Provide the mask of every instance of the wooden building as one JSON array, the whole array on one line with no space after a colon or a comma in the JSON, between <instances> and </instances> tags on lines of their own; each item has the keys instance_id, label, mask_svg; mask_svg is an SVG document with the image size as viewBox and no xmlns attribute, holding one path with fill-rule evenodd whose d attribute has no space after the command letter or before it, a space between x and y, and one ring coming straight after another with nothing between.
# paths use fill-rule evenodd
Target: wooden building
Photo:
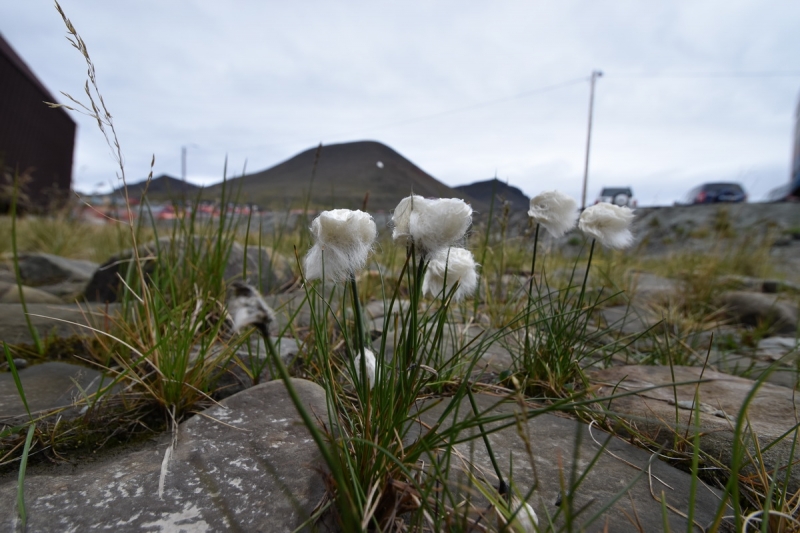
<instances>
[{"instance_id":1,"label":"wooden building","mask_svg":"<svg viewBox=\"0 0 800 533\"><path fill-rule=\"evenodd\" d=\"M56 102L54 98L0 33L0 210L7 211L10 204L10 183L15 173L26 176L22 181L23 187L21 199L22 206L25 210L42 211L68 198L71 186L76 124L65 109L50 109L43 101Z\"/></svg>"}]
</instances>

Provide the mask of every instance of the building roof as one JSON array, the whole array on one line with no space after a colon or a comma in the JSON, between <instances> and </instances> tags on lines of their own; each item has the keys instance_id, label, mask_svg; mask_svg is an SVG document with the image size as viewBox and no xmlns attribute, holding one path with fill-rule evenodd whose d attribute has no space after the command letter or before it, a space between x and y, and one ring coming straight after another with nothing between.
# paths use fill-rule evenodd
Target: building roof
<instances>
[{"instance_id":1,"label":"building roof","mask_svg":"<svg viewBox=\"0 0 800 533\"><path fill-rule=\"evenodd\" d=\"M13 66L39 90L48 101L56 103L57 101L24 61L14 50L0 32L0 56L6 57ZM59 108L59 111L63 112L70 120L74 121L63 108Z\"/></svg>"}]
</instances>

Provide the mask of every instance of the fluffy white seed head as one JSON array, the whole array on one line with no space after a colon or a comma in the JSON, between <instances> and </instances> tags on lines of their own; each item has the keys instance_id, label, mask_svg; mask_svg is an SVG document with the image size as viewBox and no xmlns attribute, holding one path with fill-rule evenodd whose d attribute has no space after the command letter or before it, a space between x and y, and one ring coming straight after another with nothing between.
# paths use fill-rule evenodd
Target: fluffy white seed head
<instances>
[{"instance_id":1,"label":"fluffy white seed head","mask_svg":"<svg viewBox=\"0 0 800 533\"><path fill-rule=\"evenodd\" d=\"M374 353L368 349L364 349L365 359L365 367L369 388L372 389L375 383L376 369L376 359ZM355 368L357 373L360 374L361 370L361 355L360 353L355 357L354 362Z\"/></svg>"},{"instance_id":2,"label":"fluffy white seed head","mask_svg":"<svg viewBox=\"0 0 800 533\"><path fill-rule=\"evenodd\" d=\"M585 234L594 238L604 246L616 249L622 249L631 245L633 241L633 236L629 228L635 213L629 208L606 203L599 203L585 209L581 215L578 224L579 229Z\"/></svg>"},{"instance_id":3,"label":"fluffy white seed head","mask_svg":"<svg viewBox=\"0 0 800 533\"><path fill-rule=\"evenodd\" d=\"M538 530L538 517L532 507L527 503L521 501L517 496L512 496L509 508L509 514L516 512L511 524L507 526L507 520L499 510L495 509L497 515L499 529L505 527L505 531L520 533L536 533Z\"/></svg>"},{"instance_id":4,"label":"fluffy white seed head","mask_svg":"<svg viewBox=\"0 0 800 533\"><path fill-rule=\"evenodd\" d=\"M431 256L428 266L424 276L422 289L423 293L435 297L449 292L456 282L460 283L453 296L453 301L457 302L475 291L478 281L477 266L472 253L464 248L453 247L448 249L439 250Z\"/></svg>"},{"instance_id":5,"label":"fluffy white seed head","mask_svg":"<svg viewBox=\"0 0 800 533\"><path fill-rule=\"evenodd\" d=\"M542 226L555 238L559 238L575 226L579 214L575 200L560 191L555 190L542 193L530 200L530 207L528 214L534 221Z\"/></svg>"},{"instance_id":6,"label":"fluffy white seed head","mask_svg":"<svg viewBox=\"0 0 800 533\"><path fill-rule=\"evenodd\" d=\"M472 221L472 209L467 203L460 199L452 198L427 199L417 195L413 195L402 200L395 209L392 219L393 225L393 237L396 242L406 244L411 240L423 255L429 255L439 250L455 244L463 238Z\"/></svg>"},{"instance_id":7,"label":"fluffy white seed head","mask_svg":"<svg viewBox=\"0 0 800 533\"><path fill-rule=\"evenodd\" d=\"M393 230L392 235L394 242L402 244L407 244L411 236L409 228L409 224L411 213L417 203L426 201L423 197L418 195L412 195L402 199L393 212L391 221Z\"/></svg>"},{"instance_id":8,"label":"fluffy white seed head","mask_svg":"<svg viewBox=\"0 0 800 533\"><path fill-rule=\"evenodd\" d=\"M364 267L377 234L376 226L371 216L359 210L337 209L323 212L312 221L311 230L315 243L306 256L304 263L306 278L310 280L321 279L324 273L325 279L336 282L344 281Z\"/></svg>"},{"instance_id":9,"label":"fluffy white seed head","mask_svg":"<svg viewBox=\"0 0 800 533\"><path fill-rule=\"evenodd\" d=\"M423 253L428 254L440 250L456 243L463 238L472 221L472 208L462 200L453 198L427 200L419 206L415 205L415 207L411 212L409 223L409 229L415 244Z\"/></svg>"},{"instance_id":10,"label":"fluffy white seed head","mask_svg":"<svg viewBox=\"0 0 800 533\"><path fill-rule=\"evenodd\" d=\"M231 328L234 333L238 333L250 326L254 326L264 334L268 334L269 327L275 320L275 314L255 287L237 280L230 285L227 303L227 311L231 321Z\"/></svg>"}]
</instances>

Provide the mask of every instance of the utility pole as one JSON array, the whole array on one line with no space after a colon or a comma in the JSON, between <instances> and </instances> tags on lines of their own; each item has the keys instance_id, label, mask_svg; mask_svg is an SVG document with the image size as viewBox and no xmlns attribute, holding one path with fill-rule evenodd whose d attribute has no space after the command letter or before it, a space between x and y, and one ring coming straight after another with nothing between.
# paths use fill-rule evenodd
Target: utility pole
<instances>
[{"instance_id":1,"label":"utility pole","mask_svg":"<svg viewBox=\"0 0 800 533\"><path fill-rule=\"evenodd\" d=\"M591 74L590 83L590 98L589 107L588 126L586 146L585 161L582 193L581 210L585 209L586 205L586 198L588 179L589 160L591 139L593 110L594 92L596 79L602 76L602 72L598 70L594 70Z\"/></svg>"},{"instance_id":2,"label":"utility pole","mask_svg":"<svg viewBox=\"0 0 800 533\"><path fill-rule=\"evenodd\" d=\"M187 175L186 174L186 158L187 150L186 146L182 146L181 149L181 172L182 180L185 184Z\"/></svg>"}]
</instances>

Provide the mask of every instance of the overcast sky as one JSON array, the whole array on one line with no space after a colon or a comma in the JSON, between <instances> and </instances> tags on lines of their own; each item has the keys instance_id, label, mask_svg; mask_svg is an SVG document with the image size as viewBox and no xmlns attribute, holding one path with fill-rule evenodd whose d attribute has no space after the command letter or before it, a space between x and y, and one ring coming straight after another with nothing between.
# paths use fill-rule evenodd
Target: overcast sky
<instances>
[{"instance_id":1,"label":"overcast sky","mask_svg":"<svg viewBox=\"0 0 800 533\"><path fill-rule=\"evenodd\" d=\"M181 146L187 146L188 180L197 183L220 182L227 153L229 174L263 170L315 145L370 139L385 143L451 187L497 176L530 196L556 187L580 200L586 144L590 74L595 68L604 71L596 86L588 194L590 203L603 186L631 185L641 205L668 204L682 197L694 184L715 180L741 181L754 201L788 180L795 112L800 84L800 1L651 1L556 0L544 2L386 1L305 2L117 0L113 1L64 0L60 3L85 42L96 68L99 87L114 118L130 182L144 178L155 154L155 174L181 175ZM46 86L62 103L61 90L81 99L87 70L82 56L65 40L66 28L50 0L0 1L0 32ZM77 115L78 133L73 177L75 189L87 192L116 185L116 164L93 120Z\"/></svg>"}]
</instances>

